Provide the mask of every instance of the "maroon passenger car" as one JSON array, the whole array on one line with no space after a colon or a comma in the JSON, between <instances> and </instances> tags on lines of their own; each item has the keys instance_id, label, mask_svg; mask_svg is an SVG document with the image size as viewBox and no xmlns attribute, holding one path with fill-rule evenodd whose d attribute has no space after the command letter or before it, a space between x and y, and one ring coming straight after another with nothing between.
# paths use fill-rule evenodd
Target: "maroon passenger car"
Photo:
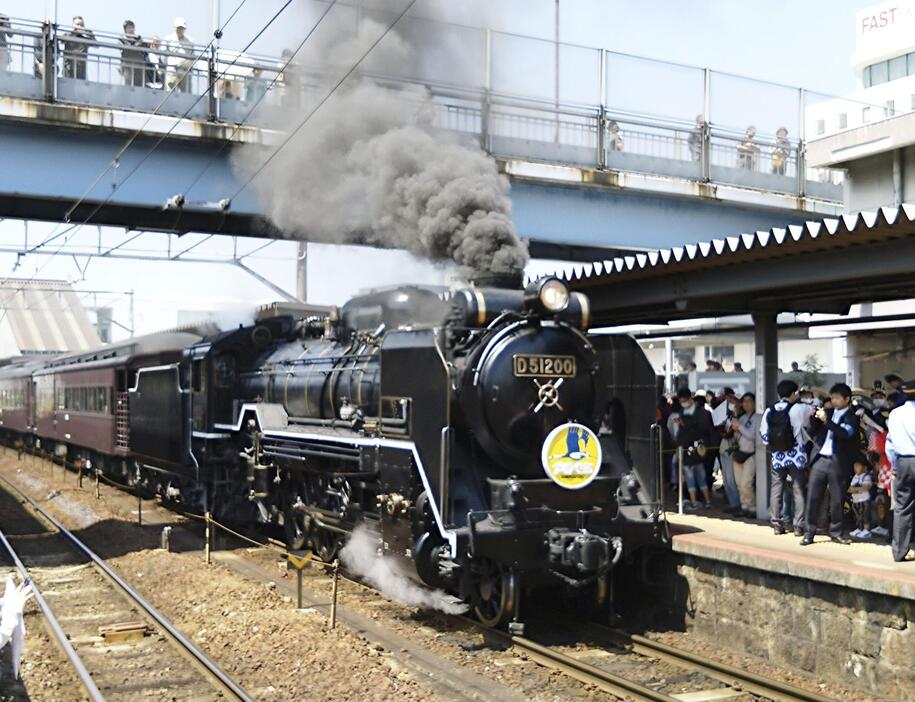
<instances>
[{"instance_id":1,"label":"maroon passenger car","mask_svg":"<svg viewBox=\"0 0 915 702\"><path fill-rule=\"evenodd\" d=\"M137 369L177 362L184 348L200 340L200 334L184 332L163 332L90 351L56 357L32 373L34 385L34 429L36 436L42 440L42 448L73 460L87 457L92 451L101 461L126 456L130 453L128 389L135 384Z\"/></svg>"},{"instance_id":2,"label":"maroon passenger car","mask_svg":"<svg viewBox=\"0 0 915 702\"><path fill-rule=\"evenodd\" d=\"M21 435L31 435L34 430L34 385L32 377L33 372L43 366L46 361L29 359L17 359L0 368L0 430L5 434L14 431L17 435L16 439L21 439Z\"/></svg>"}]
</instances>

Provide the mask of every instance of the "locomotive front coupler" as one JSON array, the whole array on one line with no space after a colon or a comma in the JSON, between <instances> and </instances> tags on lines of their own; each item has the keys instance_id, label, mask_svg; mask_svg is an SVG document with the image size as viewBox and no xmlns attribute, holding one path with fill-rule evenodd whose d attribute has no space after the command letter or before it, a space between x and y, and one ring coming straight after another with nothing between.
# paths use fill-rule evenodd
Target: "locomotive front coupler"
<instances>
[{"instance_id":1,"label":"locomotive front coupler","mask_svg":"<svg viewBox=\"0 0 915 702\"><path fill-rule=\"evenodd\" d=\"M551 564L580 575L604 572L618 562L623 550L622 539L618 537L604 537L591 533L585 529L572 529L559 527L550 529L547 533L548 555Z\"/></svg>"}]
</instances>

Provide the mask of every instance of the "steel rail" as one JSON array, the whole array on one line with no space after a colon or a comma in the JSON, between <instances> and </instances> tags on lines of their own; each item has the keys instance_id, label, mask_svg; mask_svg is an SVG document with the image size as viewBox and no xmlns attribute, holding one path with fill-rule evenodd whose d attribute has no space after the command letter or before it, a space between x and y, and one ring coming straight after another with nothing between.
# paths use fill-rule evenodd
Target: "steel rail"
<instances>
[{"instance_id":1,"label":"steel rail","mask_svg":"<svg viewBox=\"0 0 915 702\"><path fill-rule=\"evenodd\" d=\"M637 654L656 658L680 667L696 670L728 686L780 702L829 702L832 698L773 679L635 634L591 623L582 623L579 630L590 632L597 638L609 639L626 644ZM531 660L560 671L573 678L615 695L629 699L659 702L675 702L676 698L596 667L533 640L489 627L470 617L459 615L458 619L482 631L489 637L512 645L523 651ZM30 497L1 475L0 480L10 487L90 558L120 587L218 680L227 686L232 694L247 702L253 700L204 654L171 626L169 622L128 585L103 561ZM1 531L0 538L12 555L12 551ZM17 564L24 576L27 572L17 559ZM346 578L356 583L365 585L358 579ZM42 602L36 588L36 601Z\"/></svg>"},{"instance_id":2,"label":"steel rail","mask_svg":"<svg viewBox=\"0 0 915 702\"><path fill-rule=\"evenodd\" d=\"M600 639L608 639L628 645L630 650L640 655L658 659L681 668L697 671L734 689L758 695L777 702L829 702L832 698L773 679L638 635L591 623L583 623L578 630L590 633ZM676 698L596 667L549 647L526 638L488 627L469 617L458 618L483 631L487 636L515 646L520 649L531 659L545 666L556 669L582 682L594 685L605 691L630 699L672 701Z\"/></svg>"},{"instance_id":3,"label":"steel rail","mask_svg":"<svg viewBox=\"0 0 915 702\"><path fill-rule=\"evenodd\" d=\"M67 636L64 632L52 611L41 594L34 580L32 580L31 585L34 598L45 618L50 633L73 667L92 702L105 702L105 699L97 687L82 660L76 652ZM13 562L23 579L30 577L29 571L23 563L3 532L0 530L0 541L9 554Z\"/></svg>"},{"instance_id":4,"label":"steel rail","mask_svg":"<svg viewBox=\"0 0 915 702\"><path fill-rule=\"evenodd\" d=\"M84 554L148 616L155 621L179 648L208 675L229 698L246 702L257 702L212 660L174 627L169 620L147 601L126 582L104 561L54 517L45 510L33 499L5 477L0 476L0 481L11 489L71 542L75 548Z\"/></svg>"},{"instance_id":5,"label":"steel rail","mask_svg":"<svg viewBox=\"0 0 915 702\"><path fill-rule=\"evenodd\" d=\"M640 654L660 659L679 666L694 668L713 678L730 686L780 702L829 702L832 698L810 691L727 664L635 634L631 634L613 629L607 629L606 633L630 645L632 650ZM589 630L596 625L588 625Z\"/></svg>"},{"instance_id":6,"label":"steel rail","mask_svg":"<svg viewBox=\"0 0 915 702\"><path fill-rule=\"evenodd\" d=\"M528 658L547 667L555 669L581 682L592 685L604 691L628 700L645 700L653 702L676 702L676 698L604 670L522 636L513 635L501 630L488 627L469 617L461 616L459 619L483 631L485 635L512 645L523 651Z\"/></svg>"}]
</instances>

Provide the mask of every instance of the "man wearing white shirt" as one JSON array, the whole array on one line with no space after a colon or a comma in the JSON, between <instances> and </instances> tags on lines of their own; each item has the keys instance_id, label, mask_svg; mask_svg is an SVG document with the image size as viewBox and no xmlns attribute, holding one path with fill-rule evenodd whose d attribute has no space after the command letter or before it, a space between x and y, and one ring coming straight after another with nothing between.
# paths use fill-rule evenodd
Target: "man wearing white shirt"
<instances>
[{"instance_id":1,"label":"man wearing white shirt","mask_svg":"<svg viewBox=\"0 0 915 702\"><path fill-rule=\"evenodd\" d=\"M899 386L905 401L890 413L888 421L888 434L886 444L886 452L894 468L895 474L893 481L894 518L893 527L892 549L894 561L905 561L911 545L915 512L915 380L911 380Z\"/></svg>"},{"instance_id":2,"label":"man wearing white shirt","mask_svg":"<svg viewBox=\"0 0 915 702\"><path fill-rule=\"evenodd\" d=\"M726 386L722 392L722 398L718 405L711 411L713 424L720 436L718 459L721 468L722 480L728 505L724 511L735 515L741 511L740 495L733 467L734 435L731 423L736 414L737 398L732 388Z\"/></svg>"},{"instance_id":3,"label":"man wearing white shirt","mask_svg":"<svg viewBox=\"0 0 915 702\"><path fill-rule=\"evenodd\" d=\"M190 88L190 80L195 55L193 39L186 32L186 22L183 17L176 17L174 21L175 32L166 38L166 47L169 52L166 63L167 67L166 86L169 90L174 90L180 92L188 92Z\"/></svg>"},{"instance_id":4,"label":"man wearing white shirt","mask_svg":"<svg viewBox=\"0 0 915 702\"><path fill-rule=\"evenodd\" d=\"M851 540L843 533L843 501L847 491L855 460L860 456L859 421L858 412L864 413L863 409L857 410L850 407L851 389L846 383L837 383L830 390L832 408L828 410L818 408L811 426L811 434L815 443L814 457L811 463L806 510L806 531L801 543L802 547L812 544L816 533L820 504L826 492L827 484L829 489L830 524L829 531L830 541L842 544L850 544Z\"/></svg>"}]
</instances>

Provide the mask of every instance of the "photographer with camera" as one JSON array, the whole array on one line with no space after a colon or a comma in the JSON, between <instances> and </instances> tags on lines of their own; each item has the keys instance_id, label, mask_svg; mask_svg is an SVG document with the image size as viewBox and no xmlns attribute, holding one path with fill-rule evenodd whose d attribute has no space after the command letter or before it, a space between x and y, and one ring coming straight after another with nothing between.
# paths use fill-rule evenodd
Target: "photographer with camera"
<instances>
[{"instance_id":1,"label":"photographer with camera","mask_svg":"<svg viewBox=\"0 0 915 702\"><path fill-rule=\"evenodd\" d=\"M737 513L750 518L756 518L755 491L755 463L756 441L760 428L762 416L756 411L756 401L754 393L745 393L741 399L742 415L731 420L733 430L737 438L737 448L732 452L733 468L740 496L740 509Z\"/></svg>"},{"instance_id":2,"label":"photographer with camera","mask_svg":"<svg viewBox=\"0 0 915 702\"><path fill-rule=\"evenodd\" d=\"M681 408L678 412L672 413L668 421L668 429L676 444L684 449L682 470L690 500L690 504L693 509L698 509L697 492L701 491L707 506L712 504L704 467L704 459L707 451L706 444L710 422L708 412L698 406L689 388L682 388L676 394Z\"/></svg>"},{"instance_id":3,"label":"photographer with camera","mask_svg":"<svg viewBox=\"0 0 915 702\"><path fill-rule=\"evenodd\" d=\"M846 383L836 383L830 390L830 409L818 408L811 422L811 436L814 441L814 449L811 463L808 498L806 508L806 530L800 545L805 546L813 543L817 528L817 519L821 501L829 487L830 540L842 544L850 544L851 540L845 536L843 526L843 501L847 492L855 460L860 456L862 445L860 438L860 418L865 412L865 408L851 406L851 389Z\"/></svg>"},{"instance_id":4,"label":"photographer with camera","mask_svg":"<svg viewBox=\"0 0 915 702\"><path fill-rule=\"evenodd\" d=\"M718 459L721 470L722 480L725 494L728 505L723 511L730 514L741 514L741 500L737 481L735 477L734 460L733 455L738 448L737 439L733 425L733 421L737 413L737 398L732 388L726 386L718 403L712 412L712 419L717 432L717 437L720 437Z\"/></svg>"}]
</instances>

